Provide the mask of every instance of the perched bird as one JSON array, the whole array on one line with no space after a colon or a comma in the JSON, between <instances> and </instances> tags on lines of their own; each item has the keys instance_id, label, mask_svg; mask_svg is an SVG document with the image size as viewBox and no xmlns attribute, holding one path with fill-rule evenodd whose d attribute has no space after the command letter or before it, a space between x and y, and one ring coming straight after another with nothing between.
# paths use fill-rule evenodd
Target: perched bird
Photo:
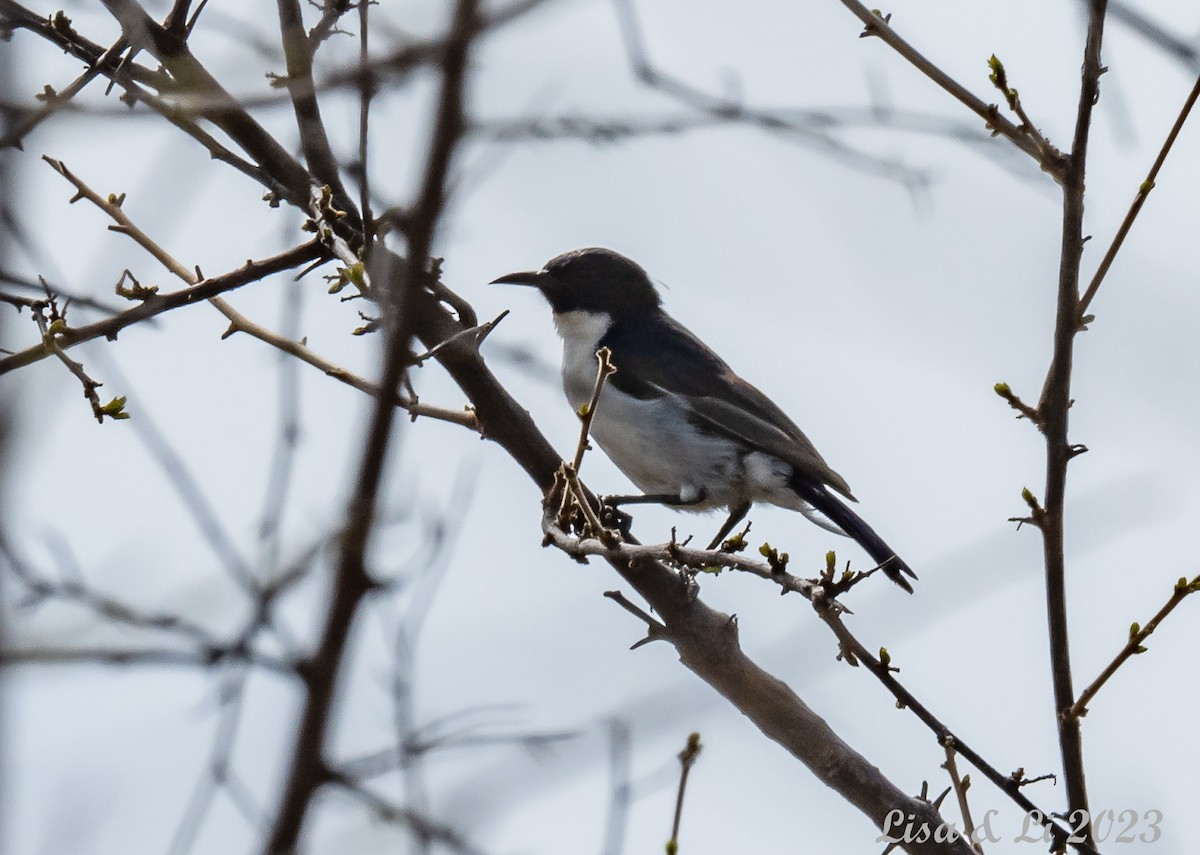
<instances>
[{"instance_id":1,"label":"perched bird","mask_svg":"<svg viewBox=\"0 0 1200 855\"><path fill-rule=\"evenodd\" d=\"M856 502L845 479L832 470L798 427L767 396L736 374L719 356L663 310L660 297L645 271L635 262L611 250L587 247L552 258L541 270L504 275L492 283L533 286L543 294L553 310L554 323L564 343L562 379L567 399L577 411L590 401L596 383L598 349L608 346L615 369L603 388L593 418L590 435L645 496L621 497L619 503L659 503L688 510L729 509L728 519L713 542L715 548L757 501L801 512L817 524L855 539L894 582L911 593L906 575L915 579L915 573L838 495Z\"/></svg>"}]
</instances>

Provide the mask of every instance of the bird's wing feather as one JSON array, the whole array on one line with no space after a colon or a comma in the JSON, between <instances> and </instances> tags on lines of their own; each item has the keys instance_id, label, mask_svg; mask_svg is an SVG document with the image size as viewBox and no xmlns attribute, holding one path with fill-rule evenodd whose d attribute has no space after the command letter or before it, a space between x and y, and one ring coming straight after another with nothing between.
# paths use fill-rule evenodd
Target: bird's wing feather
<instances>
[{"instance_id":1,"label":"bird's wing feather","mask_svg":"<svg viewBox=\"0 0 1200 855\"><path fill-rule=\"evenodd\" d=\"M617 325L599 343L611 348L617 372L607 381L623 392L644 399L672 396L687 407L697 425L740 441L792 464L797 471L817 483L826 484L853 501L848 483L828 465L800 429L766 395L734 373L725 362L683 326L663 314L642 323Z\"/></svg>"}]
</instances>

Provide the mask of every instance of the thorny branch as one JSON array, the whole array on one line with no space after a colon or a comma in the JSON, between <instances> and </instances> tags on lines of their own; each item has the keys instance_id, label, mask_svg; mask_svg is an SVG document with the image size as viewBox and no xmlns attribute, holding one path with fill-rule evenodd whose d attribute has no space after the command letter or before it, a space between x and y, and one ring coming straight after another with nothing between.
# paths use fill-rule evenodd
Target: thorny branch
<instances>
[{"instance_id":1,"label":"thorny branch","mask_svg":"<svg viewBox=\"0 0 1200 855\"><path fill-rule=\"evenodd\" d=\"M618 567L635 567L646 560L654 560L666 566L680 568L689 579L696 568L710 569L724 567L750 573L778 584L783 594L793 590L811 601L817 614L833 632L840 644L840 657L852 665L863 664L893 694L899 705L911 710L934 734L941 746L950 738L957 750L1023 810L1043 819L1043 824L1060 843L1070 837L1070 830L1056 822L1052 814L1040 809L1020 791L1025 780L998 771L936 717L897 680L890 662L873 656L843 623L842 616L848 609L827 595L824 587L816 581L803 580L769 563L761 563L719 550L692 550L673 543L653 545L625 543L610 544L593 537L574 537L559 527L557 491L552 491L545 504L543 531L551 544L577 559L593 556L603 557ZM647 623L649 634L638 646L652 640L675 641L670 629L612 591L605 595L618 600L629 611ZM1095 855L1094 848L1082 843L1072 845L1079 852ZM688 583L693 600L698 595L693 580Z\"/></svg>"},{"instance_id":2,"label":"thorny branch","mask_svg":"<svg viewBox=\"0 0 1200 855\"><path fill-rule=\"evenodd\" d=\"M101 196L59 161L43 158L78 189L75 199L86 198L118 223L109 229L129 236L179 278L190 285L187 289L165 294L138 286L127 296L143 301L135 308L79 329L65 328L53 343L60 349L103 336L113 340L121 329L164 311L206 299L231 322L223 337L243 332L309 364L336 380L372 395L380 394L377 386L320 356L303 343L287 339L250 320L218 295L275 272L293 268L306 261L328 259L327 250L316 240L262 262L248 262L244 267L224 276L207 279L178 261L133 222L121 208L125 196ZM413 418L424 416L478 430L478 424L468 409L458 411L422 404L418 401L396 395L393 399L395 406L407 410ZM50 347L44 339L43 344L0 360L0 375L45 357Z\"/></svg>"},{"instance_id":3,"label":"thorny branch","mask_svg":"<svg viewBox=\"0 0 1200 855\"><path fill-rule=\"evenodd\" d=\"M316 790L331 779L326 757L328 723L350 631L361 603L375 584L367 572L366 555L375 525L384 467L390 443L395 408L392 401L411 360L410 343L418 331L418 302L428 280L424 266L429 255L435 229L444 205L450 164L464 130L464 91L467 63L478 14L477 0L458 0L441 69L441 84L423 181L406 234L411 262L405 270L389 263L380 249L365 258L369 272L380 275L375 284L388 299L380 306L384 312L386 340L378 395L362 450L358 473L346 510L332 592L322 637L308 665L306 691L285 790L265 847L266 853L288 853L295 850Z\"/></svg>"}]
</instances>

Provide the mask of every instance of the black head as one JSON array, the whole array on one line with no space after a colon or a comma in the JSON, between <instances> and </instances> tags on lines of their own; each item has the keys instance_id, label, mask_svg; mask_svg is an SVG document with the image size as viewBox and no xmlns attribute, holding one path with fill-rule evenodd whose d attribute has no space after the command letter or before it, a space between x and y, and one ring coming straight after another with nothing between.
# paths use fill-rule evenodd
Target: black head
<instances>
[{"instance_id":1,"label":"black head","mask_svg":"<svg viewBox=\"0 0 1200 855\"><path fill-rule=\"evenodd\" d=\"M571 251L553 258L540 271L512 273L494 280L492 284L515 284L536 287L542 292L556 314L577 310L608 313L614 317L658 310L661 300L645 271L633 261L611 250L600 248L586 248Z\"/></svg>"}]
</instances>

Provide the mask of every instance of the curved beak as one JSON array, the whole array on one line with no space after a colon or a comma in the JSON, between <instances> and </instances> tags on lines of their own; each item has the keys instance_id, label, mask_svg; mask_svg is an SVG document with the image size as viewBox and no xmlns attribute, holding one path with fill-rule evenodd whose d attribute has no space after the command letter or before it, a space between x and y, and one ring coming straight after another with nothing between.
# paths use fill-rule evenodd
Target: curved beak
<instances>
[{"instance_id":1,"label":"curved beak","mask_svg":"<svg viewBox=\"0 0 1200 855\"><path fill-rule=\"evenodd\" d=\"M548 275L546 271L529 271L512 273L502 276L494 280L490 284L505 284L526 286L540 288L544 286Z\"/></svg>"}]
</instances>

